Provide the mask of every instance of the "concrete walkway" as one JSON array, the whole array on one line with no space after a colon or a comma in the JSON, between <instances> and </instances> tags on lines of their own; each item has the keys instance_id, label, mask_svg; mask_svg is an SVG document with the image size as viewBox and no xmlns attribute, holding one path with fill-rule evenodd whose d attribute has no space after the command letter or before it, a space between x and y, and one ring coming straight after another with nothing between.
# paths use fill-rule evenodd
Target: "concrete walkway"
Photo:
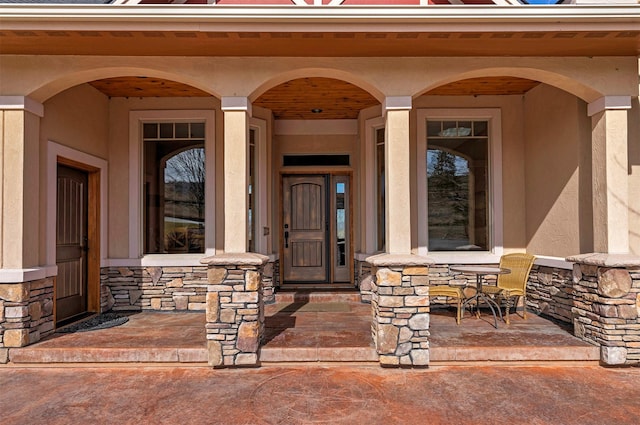
<instances>
[{"instance_id":1,"label":"concrete walkway","mask_svg":"<svg viewBox=\"0 0 640 425\"><path fill-rule=\"evenodd\" d=\"M503 423L583 425L596 424L637 424L640 417L640 369L607 369L599 367L520 367L502 368L480 367L446 367L409 370L362 366L265 367L258 369L218 370L202 367L131 367L127 368L59 367L24 368L17 366L0 368L0 424L42 424L332 424L488 424Z\"/></svg>"}]
</instances>

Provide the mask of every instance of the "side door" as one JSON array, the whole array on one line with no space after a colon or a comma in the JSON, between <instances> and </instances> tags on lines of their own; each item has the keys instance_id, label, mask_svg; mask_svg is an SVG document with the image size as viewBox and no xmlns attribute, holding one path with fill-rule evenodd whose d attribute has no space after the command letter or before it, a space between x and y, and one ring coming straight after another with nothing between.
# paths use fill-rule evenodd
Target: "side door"
<instances>
[{"instance_id":1,"label":"side door","mask_svg":"<svg viewBox=\"0 0 640 425\"><path fill-rule=\"evenodd\" d=\"M86 172L62 165L58 165L57 172L57 212L56 239L56 262L58 269L58 273L56 281L56 323L87 312L87 278L88 224L88 176Z\"/></svg>"}]
</instances>

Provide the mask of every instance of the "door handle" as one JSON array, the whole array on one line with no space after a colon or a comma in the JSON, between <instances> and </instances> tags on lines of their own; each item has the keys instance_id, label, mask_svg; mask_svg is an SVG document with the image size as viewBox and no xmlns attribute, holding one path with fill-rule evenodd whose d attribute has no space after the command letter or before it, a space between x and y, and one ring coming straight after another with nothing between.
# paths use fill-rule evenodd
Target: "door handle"
<instances>
[{"instance_id":1,"label":"door handle","mask_svg":"<svg viewBox=\"0 0 640 425\"><path fill-rule=\"evenodd\" d=\"M284 224L285 232L284 230L285 248L288 248L289 233L288 228L289 227L288 224Z\"/></svg>"},{"instance_id":2,"label":"door handle","mask_svg":"<svg viewBox=\"0 0 640 425\"><path fill-rule=\"evenodd\" d=\"M89 251L89 248L88 237L83 237L82 240L80 247L82 251L87 252Z\"/></svg>"}]
</instances>

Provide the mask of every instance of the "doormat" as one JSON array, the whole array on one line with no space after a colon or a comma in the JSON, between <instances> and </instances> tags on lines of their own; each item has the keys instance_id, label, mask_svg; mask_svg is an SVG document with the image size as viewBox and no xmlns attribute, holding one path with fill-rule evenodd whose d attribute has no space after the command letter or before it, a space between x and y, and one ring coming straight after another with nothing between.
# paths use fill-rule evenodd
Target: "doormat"
<instances>
[{"instance_id":1,"label":"doormat","mask_svg":"<svg viewBox=\"0 0 640 425\"><path fill-rule=\"evenodd\" d=\"M88 320L69 325L57 330L58 333L67 333L84 332L89 331L109 328L121 325L125 323L129 320L127 316L115 313L103 313Z\"/></svg>"}]
</instances>

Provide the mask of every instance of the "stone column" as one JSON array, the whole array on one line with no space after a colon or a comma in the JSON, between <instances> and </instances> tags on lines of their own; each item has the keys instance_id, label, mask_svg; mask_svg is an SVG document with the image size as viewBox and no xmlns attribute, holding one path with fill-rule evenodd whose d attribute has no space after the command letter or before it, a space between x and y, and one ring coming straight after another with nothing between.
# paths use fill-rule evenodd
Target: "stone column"
<instances>
[{"instance_id":1,"label":"stone column","mask_svg":"<svg viewBox=\"0 0 640 425\"><path fill-rule=\"evenodd\" d=\"M373 315L372 332L381 365L395 367L427 367L429 363L429 326L430 322L429 281L429 265L433 263L429 258L412 255L396 255L382 254L366 259L373 267L375 277L372 287L372 305Z\"/></svg>"},{"instance_id":2,"label":"stone column","mask_svg":"<svg viewBox=\"0 0 640 425\"><path fill-rule=\"evenodd\" d=\"M412 105L410 96L398 96L396 97L387 97L384 104L385 118L385 159L386 239L386 252L393 254L411 254L411 216L409 204L411 196L409 125L409 115Z\"/></svg>"},{"instance_id":3,"label":"stone column","mask_svg":"<svg viewBox=\"0 0 640 425\"><path fill-rule=\"evenodd\" d=\"M575 336L601 347L601 362L606 365L640 365L640 256L600 254L595 253L568 257L567 261L574 262L573 279L573 306L572 311Z\"/></svg>"},{"instance_id":4,"label":"stone column","mask_svg":"<svg viewBox=\"0 0 640 425\"><path fill-rule=\"evenodd\" d=\"M269 258L259 254L245 253L243 254L226 254L204 258L201 262L208 265L208 290L206 298L206 326L209 364L214 367L259 366L259 350L264 330L264 305L261 288L263 268Z\"/></svg>"},{"instance_id":5,"label":"stone column","mask_svg":"<svg viewBox=\"0 0 640 425\"><path fill-rule=\"evenodd\" d=\"M248 187L247 183L248 169L247 160L248 154L250 104L248 98L244 97L222 97L221 107L224 112L224 222L225 229L224 236L224 251L228 253L245 253L247 248L248 194Z\"/></svg>"},{"instance_id":6,"label":"stone column","mask_svg":"<svg viewBox=\"0 0 640 425\"><path fill-rule=\"evenodd\" d=\"M0 172L2 179L0 186L0 350L6 353L6 347L21 347L39 341L41 337L53 331L53 278L46 278L46 270L40 267L40 247L44 241L39 231L40 225L39 185L40 179L39 125L44 112L43 105L23 96L0 96ZM0 354L0 361L8 356Z\"/></svg>"},{"instance_id":7,"label":"stone column","mask_svg":"<svg viewBox=\"0 0 640 425\"><path fill-rule=\"evenodd\" d=\"M630 96L606 96L588 105L588 112L592 119L592 179L594 251L606 253L629 253L628 184L628 150L627 117L631 104Z\"/></svg>"}]
</instances>

